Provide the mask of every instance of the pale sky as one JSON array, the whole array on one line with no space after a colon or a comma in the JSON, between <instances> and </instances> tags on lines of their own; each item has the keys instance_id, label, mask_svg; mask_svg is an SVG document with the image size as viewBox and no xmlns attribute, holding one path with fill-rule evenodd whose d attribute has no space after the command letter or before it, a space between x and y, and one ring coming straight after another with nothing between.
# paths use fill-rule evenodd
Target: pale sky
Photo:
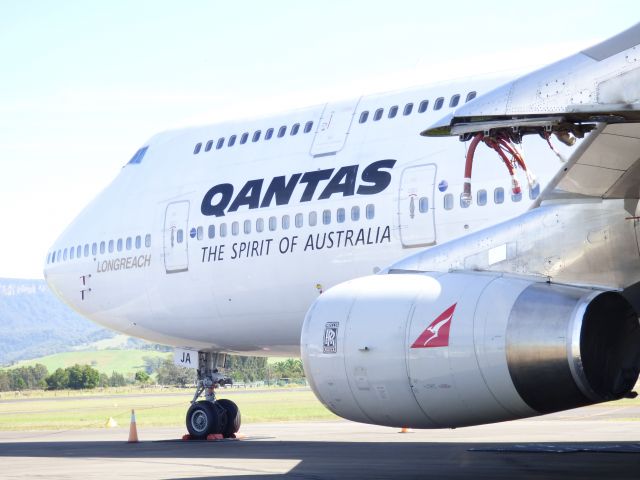
<instances>
[{"instance_id":1,"label":"pale sky","mask_svg":"<svg viewBox=\"0 0 640 480\"><path fill-rule=\"evenodd\" d=\"M565 56L631 27L638 8L635 1L492 2L462 1L441 2L415 1L247 1L70 1L0 0L0 256L0 277L42 278L42 265L48 248L77 214L115 175L150 135L173 127L207 123L321 103L327 100L512 69L530 68Z\"/></svg>"}]
</instances>

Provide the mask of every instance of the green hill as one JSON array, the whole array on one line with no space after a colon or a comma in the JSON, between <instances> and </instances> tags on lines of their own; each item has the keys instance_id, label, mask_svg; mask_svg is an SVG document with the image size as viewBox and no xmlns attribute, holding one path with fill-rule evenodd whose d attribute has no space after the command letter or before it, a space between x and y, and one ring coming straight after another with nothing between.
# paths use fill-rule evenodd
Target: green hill
<instances>
[{"instance_id":1,"label":"green hill","mask_svg":"<svg viewBox=\"0 0 640 480\"><path fill-rule=\"evenodd\" d=\"M0 366L9 364L16 361L39 357L70 350L74 347L113 337L115 333L107 330L82 317L57 299L42 280L25 280L0 278Z\"/></svg>"},{"instance_id":2,"label":"green hill","mask_svg":"<svg viewBox=\"0 0 640 480\"><path fill-rule=\"evenodd\" d=\"M87 350L59 353L16 363L11 368L23 366L29 366L38 363L45 365L50 373L54 371L58 368L65 368L77 364L83 365L86 364L91 366L101 372L109 375L114 371L121 373L126 377L132 376L138 371L144 369L144 362L143 357L154 357L167 358L172 354L165 352L161 352L152 350L110 349L103 350Z\"/></svg>"}]
</instances>

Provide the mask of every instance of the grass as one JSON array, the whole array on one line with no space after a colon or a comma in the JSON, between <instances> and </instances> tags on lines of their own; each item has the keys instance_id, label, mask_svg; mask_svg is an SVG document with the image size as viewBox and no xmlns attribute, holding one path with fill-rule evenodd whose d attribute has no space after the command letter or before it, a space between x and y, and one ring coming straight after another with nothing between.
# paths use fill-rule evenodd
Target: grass
<instances>
[{"instance_id":1,"label":"grass","mask_svg":"<svg viewBox=\"0 0 640 480\"><path fill-rule=\"evenodd\" d=\"M138 371L144 369L144 365L143 356L154 357L167 358L172 354L165 352L160 352L152 350L141 350L108 349L104 350L76 351L60 353L25 361L19 362L9 368L34 365L40 363L46 366L50 373L54 371L58 368L65 368L76 364L85 365L89 365L101 372L110 375L114 371L121 373L126 377L133 375Z\"/></svg>"},{"instance_id":2,"label":"grass","mask_svg":"<svg viewBox=\"0 0 640 480\"><path fill-rule=\"evenodd\" d=\"M129 425L131 409L135 409L137 425L141 427L162 426L183 426L186 412L193 393L190 389L181 390L161 391L154 389L139 390L131 389L119 392L114 389L92 395L76 396L69 392L57 392L58 396L29 397L29 400L0 402L0 430L51 430L93 428L104 427L109 417L113 417L122 428ZM243 423L309 420L328 420L337 418L318 401L310 390L291 390L262 390L224 391L222 396L236 402L241 410ZM8 398L4 395L3 400Z\"/></svg>"}]
</instances>

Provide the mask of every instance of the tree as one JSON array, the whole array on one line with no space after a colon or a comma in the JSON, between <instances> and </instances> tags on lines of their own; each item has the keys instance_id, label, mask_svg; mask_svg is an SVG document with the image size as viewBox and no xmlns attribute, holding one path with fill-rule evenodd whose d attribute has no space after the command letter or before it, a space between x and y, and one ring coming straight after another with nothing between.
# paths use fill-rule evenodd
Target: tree
<instances>
[{"instance_id":1,"label":"tree","mask_svg":"<svg viewBox=\"0 0 640 480\"><path fill-rule=\"evenodd\" d=\"M10 377L6 371L2 370L0 370L0 391L9 391L11 387L11 382Z\"/></svg>"},{"instance_id":2,"label":"tree","mask_svg":"<svg viewBox=\"0 0 640 480\"><path fill-rule=\"evenodd\" d=\"M289 358L283 361L278 362L273 365L273 373L276 378L286 378L294 380L299 380L305 377L303 366L301 360Z\"/></svg>"},{"instance_id":3,"label":"tree","mask_svg":"<svg viewBox=\"0 0 640 480\"><path fill-rule=\"evenodd\" d=\"M259 380L264 380L267 376L267 358L263 357L241 356L231 355L227 357L227 362L226 367L230 376L236 381L249 382L253 382Z\"/></svg>"},{"instance_id":4,"label":"tree","mask_svg":"<svg viewBox=\"0 0 640 480\"><path fill-rule=\"evenodd\" d=\"M196 373L195 369L191 369L174 365L173 360L169 358L164 360L157 372L158 382L163 385L177 385L183 387L194 383L196 379Z\"/></svg>"},{"instance_id":5,"label":"tree","mask_svg":"<svg viewBox=\"0 0 640 480\"><path fill-rule=\"evenodd\" d=\"M52 390L58 390L68 388L69 384L69 375L66 369L59 368L45 379L47 385L47 389Z\"/></svg>"},{"instance_id":6,"label":"tree","mask_svg":"<svg viewBox=\"0 0 640 480\"><path fill-rule=\"evenodd\" d=\"M113 371L109 382L110 386L115 387L127 386L127 381L124 376L120 373Z\"/></svg>"},{"instance_id":7,"label":"tree","mask_svg":"<svg viewBox=\"0 0 640 480\"><path fill-rule=\"evenodd\" d=\"M76 364L73 366L67 368L69 381L67 386L72 389L92 389L98 386L100 377L99 372L88 365L80 365Z\"/></svg>"},{"instance_id":8,"label":"tree","mask_svg":"<svg viewBox=\"0 0 640 480\"><path fill-rule=\"evenodd\" d=\"M165 359L161 357L144 356L142 359L144 362L144 368L146 373L150 375L157 371L162 365Z\"/></svg>"},{"instance_id":9,"label":"tree","mask_svg":"<svg viewBox=\"0 0 640 480\"><path fill-rule=\"evenodd\" d=\"M149 374L148 374L144 371L137 371L135 375L135 380L136 382L144 384L149 382L150 378Z\"/></svg>"}]
</instances>

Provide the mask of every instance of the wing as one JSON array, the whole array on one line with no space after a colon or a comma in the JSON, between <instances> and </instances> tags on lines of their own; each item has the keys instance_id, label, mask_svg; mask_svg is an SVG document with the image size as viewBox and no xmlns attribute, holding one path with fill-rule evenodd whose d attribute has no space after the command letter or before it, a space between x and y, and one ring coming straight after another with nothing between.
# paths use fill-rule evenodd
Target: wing
<instances>
[{"instance_id":1,"label":"wing","mask_svg":"<svg viewBox=\"0 0 640 480\"><path fill-rule=\"evenodd\" d=\"M508 83L464 105L423 132L423 136L438 136L459 135L464 141L480 135L491 138L503 138L517 143L524 135L537 134L544 138L553 135L565 143L572 143L576 137L585 139L539 198L537 205L547 199L565 196L583 196L607 198L638 198L640 194L638 186L640 178L640 30L639 23L626 31L600 44Z\"/></svg>"}]
</instances>

